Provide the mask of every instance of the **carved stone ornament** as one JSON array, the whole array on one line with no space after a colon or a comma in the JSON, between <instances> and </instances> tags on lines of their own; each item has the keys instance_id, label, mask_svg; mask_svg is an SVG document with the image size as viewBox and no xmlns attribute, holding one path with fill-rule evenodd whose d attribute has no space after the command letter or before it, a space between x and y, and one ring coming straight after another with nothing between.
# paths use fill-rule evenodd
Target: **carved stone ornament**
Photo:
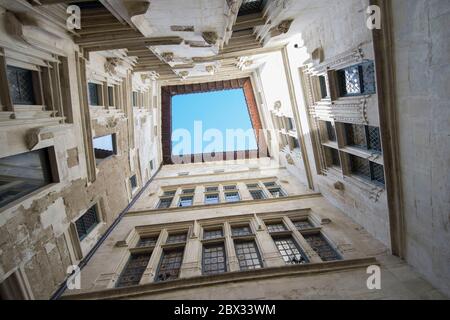
<instances>
[{"instance_id":1,"label":"carved stone ornament","mask_svg":"<svg viewBox=\"0 0 450 320\"><path fill-rule=\"evenodd\" d=\"M181 71L180 73L179 71L179 76L183 78L184 79L188 77L189 76L189 72L187 71Z\"/></svg>"},{"instance_id":2,"label":"carved stone ornament","mask_svg":"<svg viewBox=\"0 0 450 320\"><path fill-rule=\"evenodd\" d=\"M218 39L218 34L215 32L203 32L202 35L203 38L208 44L215 45Z\"/></svg>"},{"instance_id":3,"label":"carved stone ornament","mask_svg":"<svg viewBox=\"0 0 450 320\"><path fill-rule=\"evenodd\" d=\"M287 33L289 30L293 21L292 19L288 19L290 20L285 20L283 21L276 27L279 32L283 33Z\"/></svg>"},{"instance_id":4,"label":"carved stone ornament","mask_svg":"<svg viewBox=\"0 0 450 320\"><path fill-rule=\"evenodd\" d=\"M274 109L278 111L279 110L280 110L282 105L281 101L276 101L274 105Z\"/></svg>"},{"instance_id":5,"label":"carved stone ornament","mask_svg":"<svg viewBox=\"0 0 450 320\"><path fill-rule=\"evenodd\" d=\"M106 73L107 73L113 76L117 75L117 67L118 67L123 64L122 63L121 59L113 57L108 57L110 58L106 58L106 62L105 62L104 66Z\"/></svg>"},{"instance_id":6,"label":"carved stone ornament","mask_svg":"<svg viewBox=\"0 0 450 320\"><path fill-rule=\"evenodd\" d=\"M172 52L165 52L161 54L161 57L167 62L172 62L174 59L174 53Z\"/></svg>"}]
</instances>

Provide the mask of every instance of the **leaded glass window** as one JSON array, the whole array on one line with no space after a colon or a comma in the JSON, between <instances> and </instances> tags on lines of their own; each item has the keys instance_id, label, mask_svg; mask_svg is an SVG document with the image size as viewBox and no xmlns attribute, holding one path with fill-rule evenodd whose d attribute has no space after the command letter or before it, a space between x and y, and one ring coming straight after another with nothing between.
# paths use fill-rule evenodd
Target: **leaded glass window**
<instances>
[{"instance_id":1,"label":"leaded glass window","mask_svg":"<svg viewBox=\"0 0 450 320\"><path fill-rule=\"evenodd\" d=\"M280 223L274 223L266 224L268 232L270 233L283 232L287 230L285 226L282 222L278 222Z\"/></svg>"},{"instance_id":2,"label":"leaded glass window","mask_svg":"<svg viewBox=\"0 0 450 320\"><path fill-rule=\"evenodd\" d=\"M182 263L184 252L184 248L179 248L179 249L167 251L165 250L163 251L158 269L156 278L156 282L168 281L178 279L180 270Z\"/></svg>"},{"instance_id":3,"label":"leaded glass window","mask_svg":"<svg viewBox=\"0 0 450 320\"><path fill-rule=\"evenodd\" d=\"M203 235L203 239L206 240L210 240L214 239L221 238L225 235L223 235L223 231L220 227L220 229L208 230L204 230Z\"/></svg>"},{"instance_id":4,"label":"leaded glass window","mask_svg":"<svg viewBox=\"0 0 450 320\"><path fill-rule=\"evenodd\" d=\"M223 243L222 244L206 245L203 248L202 262L203 266L203 274L208 275L219 274L227 272L226 263L225 247Z\"/></svg>"},{"instance_id":5,"label":"leaded glass window","mask_svg":"<svg viewBox=\"0 0 450 320\"><path fill-rule=\"evenodd\" d=\"M255 200L259 200L264 199L266 198L263 191L261 190L251 190L250 193L253 199Z\"/></svg>"},{"instance_id":6,"label":"leaded glass window","mask_svg":"<svg viewBox=\"0 0 450 320\"><path fill-rule=\"evenodd\" d=\"M16 67L11 66L7 66L7 74L9 89L11 97L13 104L22 105L32 105L36 104L33 83L33 71Z\"/></svg>"},{"instance_id":7,"label":"leaded glass window","mask_svg":"<svg viewBox=\"0 0 450 320\"><path fill-rule=\"evenodd\" d=\"M193 205L193 198L192 196L188 196L186 197L180 197L179 207L189 207Z\"/></svg>"},{"instance_id":8,"label":"leaded glass window","mask_svg":"<svg viewBox=\"0 0 450 320\"><path fill-rule=\"evenodd\" d=\"M141 237L138 242L137 247L151 247L156 245L158 238L158 236L152 236L148 237Z\"/></svg>"},{"instance_id":9,"label":"leaded glass window","mask_svg":"<svg viewBox=\"0 0 450 320\"><path fill-rule=\"evenodd\" d=\"M232 227L232 236L247 236L252 234L252 232L250 226L246 225L248 226L238 226Z\"/></svg>"},{"instance_id":10,"label":"leaded glass window","mask_svg":"<svg viewBox=\"0 0 450 320\"><path fill-rule=\"evenodd\" d=\"M350 96L372 94L376 93L375 77L374 66L373 62L369 61L358 65L356 65L337 71L338 78L340 86L340 96Z\"/></svg>"},{"instance_id":11,"label":"leaded glass window","mask_svg":"<svg viewBox=\"0 0 450 320\"><path fill-rule=\"evenodd\" d=\"M293 221L294 226L298 229L296 230L303 230L307 229L314 228L314 225L308 220L296 220L298 221Z\"/></svg>"},{"instance_id":12,"label":"leaded glass window","mask_svg":"<svg viewBox=\"0 0 450 320\"><path fill-rule=\"evenodd\" d=\"M77 231L80 241L81 241L96 227L99 222L99 220L96 206L93 206L75 222Z\"/></svg>"},{"instance_id":13,"label":"leaded glass window","mask_svg":"<svg viewBox=\"0 0 450 320\"><path fill-rule=\"evenodd\" d=\"M143 274L145 271L149 262L152 253L143 253L141 254L132 254L129 259L127 264L120 276L117 283L117 287L124 287L131 286L139 284Z\"/></svg>"},{"instance_id":14,"label":"leaded glass window","mask_svg":"<svg viewBox=\"0 0 450 320\"><path fill-rule=\"evenodd\" d=\"M262 268L262 264L259 252L255 241L246 241L244 242L235 242L234 246L235 246L236 255L238 259L240 270L245 270L258 269Z\"/></svg>"},{"instance_id":15,"label":"leaded glass window","mask_svg":"<svg viewBox=\"0 0 450 320\"><path fill-rule=\"evenodd\" d=\"M328 261L341 260L340 256L337 252L329 243L322 234L318 233L319 234L302 235L311 247L319 256L323 261Z\"/></svg>"},{"instance_id":16,"label":"leaded glass window","mask_svg":"<svg viewBox=\"0 0 450 320\"><path fill-rule=\"evenodd\" d=\"M382 153L380 132L378 127L360 125L352 124L346 124L345 127L347 140L347 144L379 153Z\"/></svg>"},{"instance_id":17,"label":"leaded glass window","mask_svg":"<svg viewBox=\"0 0 450 320\"><path fill-rule=\"evenodd\" d=\"M380 131L378 127L368 126L367 129L367 133L368 149L377 151L381 153L382 151L381 142Z\"/></svg>"},{"instance_id":18,"label":"leaded glass window","mask_svg":"<svg viewBox=\"0 0 450 320\"><path fill-rule=\"evenodd\" d=\"M227 193L225 194L225 198L227 202L236 202L240 201L240 198L239 193L235 192L231 193Z\"/></svg>"},{"instance_id":19,"label":"leaded glass window","mask_svg":"<svg viewBox=\"0 0 450 320\"><path fill-rule=\"evenodd\" d=\"M384 168L383 166L375 163L370 162L371 166L372 180L373 180L383 185L385 185Z\"/></svg>"},{"instance_id":20,"label":"leaded glass window","mask_svg":"<svg viewBox=\"0 0 450 320\"><path fill-rule=\"evenodd\" d=\"M168 244L175 243L182 243L186 242L187 238L187 233L181 233L177 234L170 234L167 239L166 243Z\"/></svg>"},{"instance_id":21,"label":"leaded glass window","mask_svg":"<svg viewBox=\"0 0 450 320\"><path fill-rule=\"evenodd\" d=\"M158 205L158 209L159 208L163 209L168 208L170 207L173 200L173 198L163 198L161 199L160 200L160 201Z\"/></svg>"},{"instance_id":22,"label":"leaded glass window","mask_svg":"<svg viewBox=\"0 0 450 320\"><path fill-rule=\"evenodd\" d=\"M220 202L219 195L220 194L207 194L205 197L205 204L218 204Z\"/></svg>"},{"instance_id":23,"label":"leaded glass window","mask_svg":"<svg viewBox=\"0 0 450 320\"><path fill-rule=\"evenodd\" d=\"M365 159L356 156L350 155L352 172L353 173L365 179L376 183L384 186L385 182L384 172L384 168L383 166Z\"/></svg>"},{"instance_id":24,"label":"leaded glass window","mask_svg":"<svg viewBox=\"0 0 450 320\"><path fill-rule=\"evenodd\" d=\"M292 237L287 237L285 238L278 238L274 239L275 244L277 247L286 264L303 264L308 262L306 256L299 248Z\"/></svg>"}]
</instances>

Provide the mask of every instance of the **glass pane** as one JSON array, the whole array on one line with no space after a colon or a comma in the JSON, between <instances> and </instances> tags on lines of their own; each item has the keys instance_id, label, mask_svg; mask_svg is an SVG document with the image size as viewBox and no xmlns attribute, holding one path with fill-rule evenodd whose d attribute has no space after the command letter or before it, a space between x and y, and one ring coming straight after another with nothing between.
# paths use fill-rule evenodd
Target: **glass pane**
<instances>
[{"instance_id":1,"label":"glass pane","mask_svg":"<svg viewBox=\"0 0 450 320\"><path fill-rule=\"evenodd\" d=\"M256 245L255 241L247 241L245 242L235 242L235 249L241 271L242 270L258 269L262 268L262 265L259 252Z\"/></svg>"},{"instance_id":2,"label":"glass pane","mask_svg":"<svg viewBox=\"0 0 450 320\"><path fill-rule=\"evenodd\" d=\"M155 246L157 242L158 238L158 236L152 236L150 237L144 237L140 238L139 243L138 241L137 247L148 247Z\"/></svg>"},{"instance_id":3,"label":"glass pane","mask_svg":"<svg viewBox=\"0 0 450 320\"><path fill-rule=\"evenodd\" d=\"M380 131L378 127L376 127L368 126L368 148L371 150L382 153L381 152L382 150L381 146L381 142Z\"/></svg>"},{"instance_id":4,"label":"glass pane","mask_svg":"<svg viewBox=\"0 0 450 320\"><path fill-rule=\"evenodd\" d=\"M238 193L229 193L225 194L226 201L229 202L236 202L240 201L240 197Z\"/></svg>"},{"instance_id":5,"label":"glass pane","mask_svg":"<svg viewBox=\"0 0 450 320\"><path fill-rule=\"evenodd\" d=\"M179 207L188 207L193 205L193 197L181 197L180 200Z\"/></svg>"},{"instance_id":6,"label":"glass pane","mask_svg":"<svg viewBox=\"0 0 450 320\"><path fill-rule=\"evenodd\" d=\"M155 281L159 282L163 281L174 280L178 278L181 265L183 260L184 248L183 249L179 249L171 251L164 251L161 257L161 259L157 274Z\"/></svg>"},{"instance_id":7,"label":"glass pane","mask_svg":"<svg viewBox=\"0 0 450 320\"><path fill-rule=\"evenodd\" d=\"M276 245L286 264L303 264L308 262L308 260L304 254L304 253L300 251L298 247L291 236L286 238L273 239Z\"/></svg>"},{"instance_id":8,"label":"glass pane","mask_svg":"<svg viewBox=\"0 0 450 320\"><path fill-rule=\"evenodd\" d=\"M252 197L254 200L258 200L265 199L265 196L262 190L253 190L251 191L250 192L250 193Z\"/></svg>"},{"instance_id":9,"label":"glass pane","mask_svg":"<svg viewBox=\"0 0 450 320\"><path fill-rule=\"evenodd\" d=\"M173 198L168 198L164 199L161 199L159 204L158 207L159 208L169 208L171 205Z\"/></svg>"},{"instance_id":10,"label":"glass pane","mask_svg":"<svg viewBox=\"0 0 450 320\"><path fill-rule=\"evenodd\" d=\"M232 227L232 235L235 236L242 236L251 235L252 233L251 228L248 226L238 226L236 227Z\"/></svg>"},{"instance_id":11,"label":"glass pane","mask_svg":"<svg viewBox=\"0 0 450 320\"><path fill-rule=\"evenodd\" d=\"M373 180L379 183L384 186L385 184L384 167L381 165L375 163L371 163L371 168Z\"/></svg>"},{"instance_id":12,"label":"glass pane","mask_svg":"<svg viewBox=\"0 0 450 320\"><path fill-rule=\"evenodd\" d=\"M371 179L370 168L369 161L365 159L355 156L351 155L351 163L352 173L353 173L366 179L372 180Z\"/></svg>"},{"instance_id":13,"label":"glass pane","mask_svg":"<svg viewBox=\"0 0 450 320\"><path fill-rule=\"evenodd\" d=\"M93 140L93 145L94 149L95 157L98 163L102 160L112 156L116 154L115 147L115 136L113 135L106 135L108 136L96 137Z\"/></svg>"},{"instance_id":14,"label":"glass pane","mask_svg":"<svg viewBox=\"0 0 450 320\"><path fill-rule=\"evenodd\" d=\"M217 244L219 245L205 246L203 249L202 261L203 263L203 274L208 275L224 273L227 271L226 265L226 261L225 248L223 244Z\"/></svg>"},{"instance_id":15,"label":"glass pane","mask_svg":"<svg viewBox=\"0 0 450 320\"><path fill-rule=\"evenodd\" d=\"M7 74L9 89L11 97L13 104L24 105L33 105L36 103L35 100L33 83L32 74L33 71L16 67L11 66L7 66Z\"/></svg>"},{"instance_id":16,"label":"glass pane","mask_svg":"<svg viewBox=\"0 0 450 320\"><path fill-rule=\"evenodd\" d=\"M203 234L203 239L206 240L214 239L218 238L222 238L223 236L223 230L221 229L217 229L215 230L205 230Z\"/></svg>"},{"instance_id":17,"label":"glass pane","mask_svg":"<svg viewBox=\"0 0 450 320\"><path fill-rule=\"evenodd\" d=\"M96 206L93 206L82 216L75 222L77 231L80 241L84 239L95 227L99 222L98 217Z\"/></svg>"},{"instance_id":18,"label":"glass pane","mask_svg":"<svg viewBox=\"0 0 450 320\"><path fill-rule=\"evenodd\" d=\"M328 242L323 236L322 234L314 234L310 235L303 235L305 239L314 251L320 256L323 261L328 261L341 260L340 256Z\"/></svg>"},{"instance_id":19,"label":"glass pane","mask_svg":"<svg viewBox=\"0 0 450 320\"><path fill-rule=\"evenodd\" d=\"M143 274L146 269L152 253L145 253L143 254L133 254L131 255L127 264L125 268L121 274L117 283L117 287L124 287L129 286L138 285L141 279Z\"/></svg>"},{"instance_id":20,"label":"glass pane","mask_svg":"<svg viewBox=\"0 0 450 320\"><path fill-rule=\"evenodd\" d=\"M89 98L89 104L93 106L99 106L100 103L99 98L99 85L98 85L94 83L90 83L88 84Z\"/></svg>"},{"instance_id":21,"label":"glass pane","mask_svg":"<svg viewBox=\"0 0 450 320\"><path fill-rule=\"evenodd\" d=\"M276 198L285 197L286 195L282 189L278 187L276 188L271 188L267 190L271 193L272 196Z\"/></svg>"},{"instance_id":22,"label":"glass pane","mask_svg":"<svg viewBox=\"0 0 450 320\"><path fill-rule=\"evenodd\" d=\"M336 142L336 133L334 124L328 121L327 120L326 125L328 136L329 141L331 141Z\"/></svg>"},{"instance_id":23,"label":"glass pane","mask_svg":"<svg viewBox=\"0 0 450 320\"><path fill-rule=\"evenodd\" d=\"M294 226L299 230L310 229L308 228L312 228L315 226L308 220L299 220L297 221L293 221Z\"/></svg>"},{"instance_id":24,"label":"glass pane","mask_svg":"<svg viewBox=\"0 0 450 320\"><path fill-rule=\"evenodd\" d=\"M187 238L187 234L185 233L181 233L183 234L177 234L169 235L168 239L167 239L166 243L181 243L186 242Z\"/></svg>"},{"instance_id":25,"label":"glass pane","mask_svg":"<svg viewBox=\"0 0 450 320\"><path fill-rule=\"evenodd\" d=\"M277 232L282 232L287 230L284 224L282 223L275 223L271 224L266 224L267 228L267 229L270 233Z\"/></svg>"},{"instance_id":26,"label":"glass pane","mask_svg":"<svg viewBox=\"0 0 450 320\"><path fill-rule=\"evenodd\" d=\"M341 88L341 95L344 96L353 95L357 95L361 94L361 88L360 71L359 66L354 66L338 71L338 75Z\"/></svg>"},{"instance_id":27,"label":"glass pane","mask_svg":"<svg viewBox=\"0 0 450 320\"><path fill-rule=\"evenodd\" d=\"M205 204L216 204L220 202L219 198L219 194L207 194L205 197Z\"/></svg>"}]
</instances>

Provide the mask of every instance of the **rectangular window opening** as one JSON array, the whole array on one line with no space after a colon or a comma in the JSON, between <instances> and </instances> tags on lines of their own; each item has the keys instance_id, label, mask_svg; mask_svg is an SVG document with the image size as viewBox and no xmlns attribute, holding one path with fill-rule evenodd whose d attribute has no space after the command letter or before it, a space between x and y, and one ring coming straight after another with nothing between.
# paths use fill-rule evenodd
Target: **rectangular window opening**
<instances>
[{"instance_id":1,"label":"rectangular window opening","mask_svg":"<svg viewBox=\"0 0 450 320\"><path fill-rule=\"evenodd\" d=\"M104 160L113 156L117 154L116 134L112 134L108 135L99 137L95 137L93 140L94 153L95 155L97 165L98 164Z\"/></svg>"}]
</instances>

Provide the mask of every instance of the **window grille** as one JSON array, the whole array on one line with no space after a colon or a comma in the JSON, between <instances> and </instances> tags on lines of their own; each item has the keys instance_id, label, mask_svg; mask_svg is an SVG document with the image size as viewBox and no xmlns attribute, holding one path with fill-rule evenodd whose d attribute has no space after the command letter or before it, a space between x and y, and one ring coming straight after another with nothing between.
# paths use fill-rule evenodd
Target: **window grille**
<instances>
[{"instance_id":1,"label":"window grille","mask_svg":"<svg viewBox=\"0 0 450 320\"><path fill-rule=\"evenodd\" d=\"M252 233L251 228L248 226L235 226L237 227L232 227L232 236L244 236L251 235Z\"/></svg>"},{"instance_id":2,"label":"window grille","mask_svg":"<svg viewBox=\"0 0 450 320\"><path fill-rule=\"evenodd\" d=\"M351 155L351 164L352 172L357 175L369 180L371 180L370 167L369 161L365 159L355 156Z\"/></svg>"},{"instance_id":3,"label":"window grille","mask_svg":"<svg viewBox=\"0 0 450 320\"><path fill-rule=\"evenodd\" d=\"M371 165L372 179L380 184L385 185L384 167L381 165L374 163L371 162L370 165Z\"/></svg>"},{"instance_id":4,"label":"window grille","mask_svg":"<svg viewBox=\"0 0 450 320\"><path fill-rule=\"evenodd\" d=\"M182 197L180 198L179 207L189 207L193 205L193 197L191 196L187 197Z\"/></svg>"},{"instance_id":5,"label":"window grille","mask_svg":"<svg viewBox=\"0 0 450 320\"><path fill-rule=\"evenodd\" d=\"M186 242L187 238L187 234L185 233L180 233L182 234L177 234L169 235L166 242L168 244L178 243L182 243Z\"/></svg>"},{"instance_id":6,"label":"window grille","mask_svg":"<svg viewBox=\"0 0 450 320\"><path fill-rule=\"evenodd\" d=\"M380 131L378 127L369 126L367 127L367 131L368 139L367 137L368 145L368 149L371 150L377 151L381 153L382 151L381 142Z\"/></svg>"},{"instance_id":7,"label":"window grille","mask_svg":"<svg viewBox=\"0 0 450 320\"><path fill-rule=\"evenodd\" d=\"M235 242L235 249L239 264L241 270L245 270L258 269L262 268L262 264L259 252L257 247L255 241L247 241L243 242Z\"/></svg>"},{"instance_id":8,"label":"window grille","mask_svg":"<svg viewBox=\"0 0 450 320\"><path fill-rule=\"evenodd\" d=\"M251 190L250 193L254 201L255 200L259 200L264 199L266 198L263 191L261 190Z\"/></svg>"},{"instance_id":9,"label":"window grille","mask_svg":"<svg viewBox=\"0 0 450 320\"><path fill-rule=\"evenodd\" d=\"M203 274L208 275L225 273L227 270L226 265L226 261L225 248L223 244L217 244L213 245L204 246L203 249L202 261L203 267Z\"/></svg>"},{"instance_id":10,"label":"window grille","mask_svg":"<svg viewBox=\"0 0 450 320\"><path fill-rule=\"evenodd\" d=\"M273 239L276 245L286 264L303 264L308 262L306 256L299 248L292 237L285 238L281 238Z\"/></svg>"},{"instance_id":11,"label":"window grille","mask_svg":"<svg viewBox=\"0 0 450 320\"><path fill-rule=\"evenodd\" d=\"M160 282L178 279L184 253L184 248L180 248L180 249L168 251L163 251L161 258L159 267L157 273L156 282Z\"/></svg>"},{"instance_id":12,"label":"window grille","mask_svg":"<svg viewBox=\"0 0 450 320\"><path fill-rule=\"evenodd\" d=\"M9 89L11 96L13 104L22 105L34 105L36 104L34 92L33 79L33 71L16 67L11 66L7 66L7 74Z\"/></svg>"},{"instance_id":13,"label":"window grille","mask_svg":"<svg viewBox=\"0 0 450 320\"><path fill-rule=\"evenodd\" d=\"M153 236L149 237L144 237L140 238L138 243L137 246L138 247L151 247L156 245L158 238L158 236Z\"/></svg>"},{"instance_id":14,"label":"window grille","mask_svg":"<svg viewBox=\"0 0 450 320\"><path fill-rule=\"evenodd\" d=\"M224 236L223 231L222 229L217 229L213 230L204 230L203 237L204 240L209 240L214 239L221 238Z\"/></svg>"},{"instance_id":15,"label":"window grille","mask_svg":"<svg viewBox=\"0 0 450 320\"><path fill-rule=\"evenodd\" d=\"M96 206L93 206L75 222L77 231L80 241L81 241L96 227L99 222L97 210Z\"/></svg>"},{"instance_id":16,"label":"window grille","mask_svg":"<svg viewBox=\"0 0 450 320\"><path fill-rule=\"evenodd\" d=\"M173 200L173 198L163 198L162 200L161 198L158 206L158 208L165 209L163 208L168 208L170 207Z\"/></svg>"},{"instance_id":17,"label":"window grille","mask_svg":"<svg viewBox=\"0 0 450 320\"><path fill-rule=\"evenodd\" d=\"M306 230L304 229L314 228L314 225L308 220L300 220L296 221L293 221L294 226L298 229L296 230Z\"/></svg>"},{"instance_id":18,"label":"window grille","mask_svg":"<svg viewBox=\"0 0 450 320\"><path fill-rule=\"evenodd\" d=\"M378 127L366 126L362 125L350 124L346 124L345 127L347 139L347 144L361 148L380 153L382 153L380 132Z\"/></svg>"},{"instance_id":19,"label":"window grille","mask_svg":"<svg viewBox=\"0 0 450 320\"><path fill-rule=\"evenodd\" d=\"M236 202L240 201L240 198L239 193L235 192L233 193L227 193L225 194L225 198L227 202Z\"/></svg>"},{"instance_id":20,"label":"window grille","mask_svg":"<svg viewBox=\"0 0 450 320\"><path fill-rule=\"evenodd\" d=\"M323 236L321 233L318 234L302 235L311 247L319 256L323 261L328 261L341 260L340 256L336 251Z\"/></svg>"},{"instance_id":21,"label":"window grille","mask_svg":"<svg viewBox=\"0 0 450 320\"><path fill-rule=\"evenodd\" d=\"M143 274L145 271L149 262L152 253L144 253L142 254L132 254L129 259L127 264L120 276L117 283L117 287L124 287L131 286L139 284Z\"/></svg>"},{"instance_id":22,"label":"window grille","mask_svg":"<svg viewBox=\"0 0 450 320\"><path fill-rule=\"evenodd\" d=\"M266 224L268 232L271 233L282 232L287 230L285 226L281 221L280 223L276 223Z\"/></svg>"},{"instance_id":23,"label":"window grille","mask_svg":"<svg viewBox=\"0 0 450 320\"><path fill-rule=\"evenodd\" d=\"M218 204L220 202L219 195L220 194L207 194L205 197L205 204Z\"/></svg>"},{"instance_id":24,"label":"window grille","mask_svg":"<svg viewBox=\"0 0 450 320\"><path fill-rule=\"evenodd\" d=\"M372 61L370 61L357 65L356 65L337 71L340 86L340 90L341 96L350 96L372 94L376 93L375 74L374 65Z\"/></svg>"}]
</instances>

